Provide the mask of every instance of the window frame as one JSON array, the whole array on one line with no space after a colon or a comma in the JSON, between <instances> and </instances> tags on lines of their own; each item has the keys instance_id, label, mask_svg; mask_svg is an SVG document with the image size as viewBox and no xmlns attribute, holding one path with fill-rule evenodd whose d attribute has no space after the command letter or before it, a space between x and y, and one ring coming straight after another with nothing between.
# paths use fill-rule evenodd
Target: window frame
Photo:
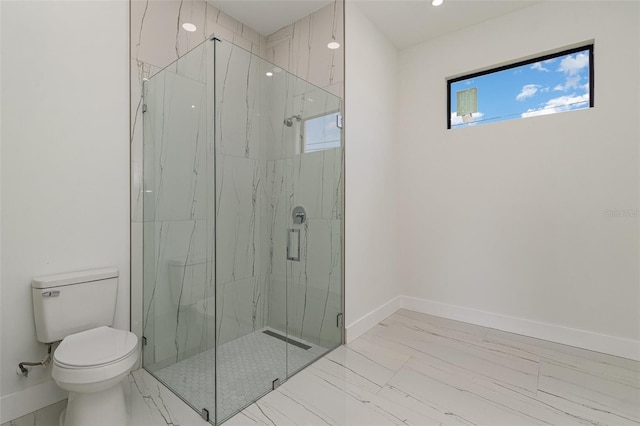
<instances>
[{"instance_id":1,"label":"window frame","mask_svg":"<svg viewBox=\"0 0 640 426\"><path fill-rule=\"evenodd\" d=\"M463 75L458 77L451 78L447 78L447 129L451 131L451 85L457 82L470 79L511 69L563 56L585 51L589 51L589 108L594 108L594 42L590 42L576 47L567 49L554 53L544 55L521 61L516 62L509 64L491 68L486 70Z\"/></svg>"},{"instance_id":2,"label":"window frame","mask_svg":"<svg viewBox=\"0 0 640 426\"><path fill-rule=\"evenodd\" d=\"M305 154L323 151L329 149L336 149L342 147L342 128L337 127L340 131L340 137L339 141L340 143L338 147L333 148L329 148L312 151L307 151L306 135L306 131L305 122L308 121L335 114L340 115L342 110L337 109L331 111L318 114L312 116L306 117L301 120L300 130L301 148L302 153Z\"/></svg>"}]
</instances>

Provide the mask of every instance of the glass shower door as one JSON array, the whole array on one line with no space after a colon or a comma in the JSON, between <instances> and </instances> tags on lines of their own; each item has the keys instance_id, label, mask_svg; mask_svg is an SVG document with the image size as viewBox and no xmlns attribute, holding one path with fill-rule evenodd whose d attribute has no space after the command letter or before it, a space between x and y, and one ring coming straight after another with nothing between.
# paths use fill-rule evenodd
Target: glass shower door
<instances>
[{"instance_id":1,"label":"glass shower door","mask_svg":"<svg viewBox=\"0 0 640 426\"><path fill-rule=\"evenodd\" d=\"M249 52L226 41L216 41L215 92L216 244L216 369L217 379L216 422L220 423L270 391L287 377L286 366L286 327L280 326L286 323L285 281L273 280L270 259L275 256L271 235L272 182L268 178L268 159L273 142L270 136L272 111L267 107L271 93L287 86L287 78L283 75L266 75L274 69L272 65Z\"/></svg>"},{"instance_id":2,"label":"glass shower door","mask_svg":"<svg viewBox=\"0 0 640 426\"><path fill-rule=\"evenodd\" d=\"M209 411L213 420L215 393L215 341L214 222L213 107L213 43L205 42L150 78L144 85L144 207L143 254L144 332L143 367L199 412Z\"/></svg>"},{"instance_id":3,"label":"glass shower door","mask_svg":"<svg viewBox=\"0 0 640 426\"><path fill-rule=\"evenodd\" d=\"M149 79L144 86L144 287L144 367L208 420L218 425L342 342L341 312L342 302L342 187L343 151L340 125L341 100L230 42L209 39Z\"/></svg>"},{"instance_id":4,"label":"glass shower door","mask_svg":"<svg viewBox=\"0 0 640 426\"><path fill-rule=\"evenodd\" d=\"M342 342L342 325L338 323L342 305L341 225L342 197L342 155L341 130L338 124L341 106L339 98L226 41L217 41L215 77L216 83L215 143L216 195L216 258L217 422L223 421L277 386L293 374Z\"/></svg>"},{"instance_id":5,"label":"glass shower door","mask_svg":"<svg viewBox=\"0 0 640 426\"><path fill-rule=\"evenodd\" d=\"M300 79L295 79L293 96L291 100L294 120L287 137L293 147L291 157L287 159L287 223L289 239L289 252L294 252L294 256L289 256L286 269L287 293L287 331L291 344L287 346L288 376L293 375L311 362L342 343L342 202L342 160L343 156L341 126L341 102L339 98Z\"/></svg>"}]
</instances>

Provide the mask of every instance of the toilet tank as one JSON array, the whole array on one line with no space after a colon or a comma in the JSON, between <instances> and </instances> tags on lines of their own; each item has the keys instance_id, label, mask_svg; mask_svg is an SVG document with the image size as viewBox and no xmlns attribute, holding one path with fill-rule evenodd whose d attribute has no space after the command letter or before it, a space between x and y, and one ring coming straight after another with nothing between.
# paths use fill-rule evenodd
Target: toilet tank
<instances>
[{"instance_id":1,"label":"toilet tank","mask_svg":"<svg viewBox=\"0 0 640 426\"><path fill-rule=\"evenodd\" d=\"M32 295L37 338L40 342L49 343L61 340L68 335L100 326L109 326L113 324L116 302L118 278L118 271L115 267L98 269L37 277L32 280Z\"/></svg>"}]
</instances>

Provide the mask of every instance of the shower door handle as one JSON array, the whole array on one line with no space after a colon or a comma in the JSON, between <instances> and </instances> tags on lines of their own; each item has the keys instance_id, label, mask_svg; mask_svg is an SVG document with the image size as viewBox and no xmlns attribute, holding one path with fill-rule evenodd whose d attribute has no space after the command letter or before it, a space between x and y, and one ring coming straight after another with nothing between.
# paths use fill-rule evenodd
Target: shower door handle
<instances>
[{"instance_id":1,"label":"shower door handle","mask_svg":"<svg viewBox=\"0 0 640 426\"><path fill-rule=\"evenodd\" d=\"M287 229L287 260L296 261L300 261L300 229Z\"/></svg>"}]
</instances>

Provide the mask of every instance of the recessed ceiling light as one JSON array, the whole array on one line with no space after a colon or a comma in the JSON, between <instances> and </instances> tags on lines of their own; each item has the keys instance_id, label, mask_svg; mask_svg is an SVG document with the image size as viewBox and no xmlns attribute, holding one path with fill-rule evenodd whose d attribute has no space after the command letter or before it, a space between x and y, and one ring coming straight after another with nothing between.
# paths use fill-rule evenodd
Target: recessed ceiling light
<instances>
[{"instance_id":1,"label":"recessed ceiling light","mask_svg":"<svg viewBox=\"0 0 640 426\"><path fill-rule=\"evenodd\" d=\"M191 108L194 109L195 109L195 105L192 105Z\"/></svg>"},{"instance_id":2,"label":"recessed ceiling light","mask_svg":"<svg viewBox=\"0 0 640 426\"><path fill-rule=\"evenodd\" d=\"M269 71L270 72L266 72L266 76L270 77L273 76L273 72Z\"/></svg>"},{"instance_id":3,"label":"recessed ceiling light","mask_svg":"<svg viewBox=\"0 0 640 426\"><path fill-rule=\"evenodd\" d=\"M195 32L197 28L194 24L190 23L183 23L182 28L183 26L183 29L189 32Z\"/></svg>"},{"instance_id":4,"label":"recessed ceiling light","mask_svg":"<svg viewBox=\"0 0 640 426\"><path fill-rule=\"evenodd\" d=\"M435 6L441 6L439 5L443 4L443 0L432 0L432 5Z\"/></svg>"},{"instance_id":5,"label":"recessed ceiling light","mask_svg":"<svg viewBox=\"0 0 640 426\"><path fill-rule=\"evenodd\" d=\"M341 46L340 45L338 42L333 41L329 43L328 43L327 47L332 50L337 49Z\"/></svg>"}]
</instances>

